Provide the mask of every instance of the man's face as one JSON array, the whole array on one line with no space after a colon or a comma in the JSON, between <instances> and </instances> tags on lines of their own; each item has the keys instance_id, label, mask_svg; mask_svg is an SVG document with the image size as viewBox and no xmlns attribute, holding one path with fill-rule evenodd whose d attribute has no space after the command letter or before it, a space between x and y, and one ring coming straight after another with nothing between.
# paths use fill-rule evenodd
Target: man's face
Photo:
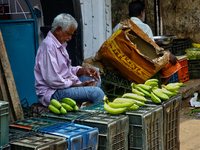
<instances>
[{"instance_id":1,"label":"man's face","mask_svg":"<svg viewBox=\"0 0 200 150\"><path fill-rule=\"evenodd\" d=\"M57 27L57 28L53 34L54 34L54 35L61 44L65 43L70 40L72 39L72 35L73 35L76 29L74 27L70 27L68 31L65 31L63 32L61 27Z\"/></svg>"}]
</instances>

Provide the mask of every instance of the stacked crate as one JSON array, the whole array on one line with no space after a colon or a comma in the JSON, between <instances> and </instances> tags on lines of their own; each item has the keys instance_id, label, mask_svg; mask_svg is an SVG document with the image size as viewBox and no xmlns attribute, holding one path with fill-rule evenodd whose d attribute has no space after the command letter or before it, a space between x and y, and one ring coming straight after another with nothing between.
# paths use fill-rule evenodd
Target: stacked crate
<instances>
[{"instance_id":1,"label":"stacked crate","mask_svg":"<svg viewBox=\"0 0 200 150\"><path fill-rule=\"evenodd\" d=\"M51 150L49 149L58 150L67 150L67 143L65 139L58 136L56 136L45 134L38 134L32 135L30 134L29 136L22 138L20 138L10 143L11 147L11 150Z\"/></svg>"},{"instance_id":2,"label":"stacked crate","mask_svg":"<svg viewBox=\"0 0 200 150\"><path fill-rule=\"evenodd\" d=\"M55 115L50 112L46 113L43 113L42 116L44 118L50 118L56 120L63 120L72 122L83 125L89 126L94 128L98 128L99 132L98 150L111 150L123 149L127 150L128 148L128 138L129 124L129 120L127 116L123 115L112 115L106 112L98 111L82 111L80 110L76 112L70 112L66 114L61 116Z\"/></svg>"},{"instance_id":3,"label":"stacked crate","mask_svg":"<svg viewBox=\"0 0 200 150\"><path fill-rule=\"evenodd\" d=\"M129 129L128 146L129 150L134 149L163 149L163 112L162 107L163 106L154 104L149 100L149 105L148 103L144 106L138 108L140 109L132 111L127 111L125 115L129 117ZM86 107L81 110L85 111L100 111L105 112L104 106L104 102L98 102L98 103Z\"/></svg>"},{"instance_id":4,"label":"stacked crate","mask_svg":"<svg viewBox=\"0 0 200 150\"><path fill-rule=\"evenodd\" d=\"M9 148L9 104L8 102L0 101L0 149L4 149L2 150L6 149L5 150Z\"/></svg>"}]
</instances>

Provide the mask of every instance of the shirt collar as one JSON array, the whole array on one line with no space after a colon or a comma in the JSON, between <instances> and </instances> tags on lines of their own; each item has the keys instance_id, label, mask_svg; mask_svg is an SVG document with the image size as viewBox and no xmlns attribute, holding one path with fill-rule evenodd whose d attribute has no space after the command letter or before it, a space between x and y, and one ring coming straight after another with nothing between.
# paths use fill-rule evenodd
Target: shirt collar
<instances>
[{"instance_id":1,"label":"shirt collar","mask_svg":"<svg viewBox=\"0 0 200 150\"><path fill-rule=\"evenodd\" d=\"M131 17L131 19L133 22L136 21L142 22L139 18L135 17Z\"/></svg>"},{"instance_id":2,"label":"shirt collar","mask_svg":"<svg viewBox=\"0 0 200 150\"><path fill-rule=\"evenodd\" d=\"M60 48L62 46L66 47L67 45L67 43L61 44L57 39L52 33L50 30L47 35L49 37L50 37L55 44L57 48Z\"/></svg>"}]
</instances>

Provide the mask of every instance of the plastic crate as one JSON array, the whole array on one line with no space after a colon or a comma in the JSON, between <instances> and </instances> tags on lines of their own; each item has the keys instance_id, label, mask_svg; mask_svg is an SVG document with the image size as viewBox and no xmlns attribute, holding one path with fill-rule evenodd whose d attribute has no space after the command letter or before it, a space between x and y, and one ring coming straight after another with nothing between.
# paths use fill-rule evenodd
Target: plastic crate
<instances>
[{"instance_id":1,"label":"plastic crate","mask_svg":"<svg viewBox=\"0 0 200 150\"><path fill-rule=\"evenodd\" d=\"M3 147L7 147L9 143L9 103L4 101L0 101L0 149L2 148L3 150Z\"/></svg>"},{"instance_id":2,"label":"plastic crate","mask_svg":"<svg viewBox=\"0 0 200 150\"><path fill-rule=\"evenodd\" d=\"M131 92L131 84L132 82L125 78L120 74L115 74L110 71L107 72L102 75L101 74L102 85L102 89L107 96L115 97L122 96L124 93Z\"/></svg>"},{"instance_id":3,"label":"plastic crate","mask_svg":"<svg viewBox=\"0 0 200 150\"><path fill-rule=\"evenodd\" d=\"M78 110L79 111L67 112L66 114L62 115L57 115L51 112L47 112L42 114L41 116L42 118L51 120L56 121L61 121L66 122L64 121L73 122L77 119L75 118L78 118L85 115L89 114L91 112L86 112Z\"/></svg>"},{"instance_id":4,"label":"plastic crate","mask_svg":"<svg viewBox=\"0 0 200 150\"><path fill-rule=\"evenodd\" d=\"M97 111L89 114L76 119L75 123L82 124L87 126L96 127L99 129L99 141L98 150L117 150L122 149L127 150L128 148L128 137L129 125L129 121L128 116L122 115L114 115L104 112Z\"/></svg>"},{"instance_id":5,"label":"plastic crate","mask_svg":"<svg viewBox=\"0 0 200 150\"><path fill-rule=\"evenodd\" d=\"M189 78L192 79L199 78L200 76L200 68L199 70L200 66L200 59L196 59L194 60L188 60L188 64Z\"/></svg>"},{"instance_id":6,"label":"plastic crate","mask_svg":"<svg viewBox=\"0 0 200 150\"><path fill-rule=\"evenodd\" d=\"M167 150L175 150L175 149L179 150L180 148L179 132L180 130L180 115L182 99L181 95L180 94L171 98L167 101L166 101L162 104L163 108L163 128L164 134L163 132L164 138L163 142L164 144L164 148Z\"/></svg>"},{"instance_id":7,"label":"plastic crate","mask_svg":"<svg viewBox=\"0 0 200 150\"><path fill-rule=\"evenodd\" d=\"M179 56L178 58L177 56L180 66L181 64L181 68L182 69L178 70L178 78L180 83L183 82L185 82L189 80L189 76L188 65L188 61L186 56Z\"/></svg>"},{"instance_id":8,"label":"plastic crate","mask_svg":"<svg viewBox=\"0 0 200 150\"><path fill-rule=\"evenodd\" d=\"M170 49L171 53L175 55L176 56L184 55L185 54L185 50L188 48L189 48L193 47L191 45L191 39L189 38L185 38L187 39L174 39L171 44L172 45Z\"/></svg>"},{"instance_id":9,"label":"plastic crate","mask_svg":"<svg viewBox=\"0 0 200 150\"><path fill-rule=\"evenodd\" d=\"M141 107L137 110L133 111L127 111L126 114L127 115L129 116L129 150L133 150L137 149L144 150L162 150L163 148L163 110L161 105L151 104L147 104L149 105Z\"/></svg>"},{"instance_id":10,"label":"plastic crate","mask_svg":"<svg viewBox=\"0 0 200 150\"><path fill-rule=\"evenodd\" d=\"M25 130L17 129L9 128L9 143L13 142L19 139L21 139L31 136L39 134L40 133L29 131L30 130Z\"/></svg>"},{"instance_id":11,"label":"plastic crate","mask_svg":"<svg viewBox=\"0 0 200 150\"><path fill-rule=\"evenodd\" d=\"M178 71L174 73L166 84L171 83L179 82L178 73Z\"/></svg>"},{"instance_id":12,"label":"plastic crate","mask_svg":"<svg viewBox=\"0 0 200 150\"><path fill-rule=\"evenodd\" d=\"M16 141L10 143L11 147L11 150L67 150L67 142L65 138L53 135L45 134L38 134L36 135L31 135L28 137L16 140Z\"/></svg>"},{"instance_id":13,"label":"plastic crate","mask_svg":"<svg viewBox=\"0 0 200 150\"><path fill-rule=\"evenodd\" d=\"M8 146L4 146L0 148L0 150L10 150L10 145L6 145Z\"/></svg>"},{"instance_id":14,"label":"plastic crate","mask_svg":"<svg viewBox=\"0 0 200 150\"><path fill-rule=\"evenodd\" d=\"M27 118L36 117L40 117L42 113L49 112L49 111L48 107L43 106L41 103L34 103L31 105L30 106L26 98L24 98L21 102L22 107L25 120Z\"/></svg>"},{"instance_id":15,"label":"plastic crate","mask_svg":"<svg viewBox=\"0 0 200 150\"><path fill-rule=\"evenodd\" d=\"M182 98L181 94L176 95L178 96L174 96L170 97L170 99L166 101L164 101L160 104L155 104L157 105L161 105L163 109L163 141L164 149L167 150L172 150L176 149L178 150L180 147L179 135L180 123L180 114ZM150 101L146 102L153 105L154 103Z\"/></svg>"},{"instance_id":16,"label":"plastic crate","mask_svg":"<svg viewBox=\"0 0 200 150\"><path fill-rule=\"evenodd\" d=\"M68 145L68 150L84 150L97 150L98 146L98 141L99 133L97 128L93 128L88 126L81 125L68 122L64 122L60 124L59 124L49 127L41 129L38 132L60 136L65 137Z\"/></svg>"},{"instance_id":17,"label":"plastic crate","mask_svg":"<svg viewBox=\"0 0 200 150\"><path fill-rule=\"evenodd\" d=\"M22 120L16 121L9 125L10 129L11 128L23 129L32 131L36 132L40 129L46 127L54 125L58 123L59 123L59 122L51 120L44 119L40 118L26 118L28 119L24 119Z\"/></svg>"},{"instance_id":18,"label":"plastic crate","mask_svg":"<svg viewBox=\"0 0 200 150\"><path fill-rule=\"evenodd\" d=\"M106 110L104 108L104 101L99 101L101 102L98 102L94 104L87 106L83 108L81 108L81 111L86 111L90 112L97 111L101 111L106 112Z\"/></svg>"}]
</instances>

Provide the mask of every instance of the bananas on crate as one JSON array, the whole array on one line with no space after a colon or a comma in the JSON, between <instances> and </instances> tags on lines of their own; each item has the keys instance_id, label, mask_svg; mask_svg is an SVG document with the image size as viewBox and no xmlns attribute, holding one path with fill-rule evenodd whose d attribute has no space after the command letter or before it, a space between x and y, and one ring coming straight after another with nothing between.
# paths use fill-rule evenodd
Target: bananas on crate
<instances>
[{"instance_id":1,"label":"bananas on crate","mask_svg":"<svg viewBox=\"0 0 200 150\"><path fill-rule=\"evenodd\" d=\"M158 80L156 79L149 79L143 84L138 84L132 83L132 91L134 94L136 90L144 94L145 97L151 97L151 100L156 103L160 103L165 100L168 100L171 96L175 96L179 93L178 89L179 91L180 86L186 86L185 84L177 82L175 83L170 83L166 85L162 85L162 86L160 89L158 85Z\"/></svg>"},{"instance_id":2,"label":"bananas on crate","mask_svg":"<svg viewBox=\"0 0 200 150\"><path fill-rule=\"evenodd\" d=\"M48 107L50 111L56 114L66 114L68 110L69 111L75 111L79 110L79 108L76 104L76 101L72 100L74 99L68 98L64 98L60 101L55 100L57 99L53 99L52 98L51 103Z\"/></svg>"}]
</instances>

